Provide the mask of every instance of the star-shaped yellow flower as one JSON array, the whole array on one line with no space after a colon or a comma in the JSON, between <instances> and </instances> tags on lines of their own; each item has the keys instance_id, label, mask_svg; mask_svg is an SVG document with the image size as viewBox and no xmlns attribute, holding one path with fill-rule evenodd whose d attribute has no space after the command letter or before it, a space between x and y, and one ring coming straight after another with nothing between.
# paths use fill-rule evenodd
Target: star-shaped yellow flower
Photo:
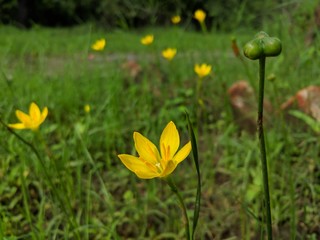
<instances>
[{"instance_id":1,"label":"star-shaped yellow flower","mask_svg":"<svg viewBox=\"0 0 320 240\"><path fill-rule=\"evenodd\" d=\"M148 45L152 44L154 40L154 36L152 35L147 35L145 36L140 40L143 45Z\"/></svg>"},{"instance_id":2,"label":"star-shaped yellow flower","mask_svg":"<svg viewBox=\"0 0 320 240\"><path fill-rule=\"evenodd\" d=\"M162 51L162 56L166 59L170 61L171 60L174 58L177 52L177 49L173 48L168 48Z\"/></svg>"},{"instance_id":3,"label":"star-shaped yellow flower","mask_svg":"<svg viewBox=\"0 0 320 240\"><path fill-rule=\"evenodd\" d=\"M96 51L101 51L105 48L106 42L106 40L104 39L100 39L98 40L93 44L92 44L91 48Z\"/></svg>"},{"instance_id":4,"label":"star-shaped yellow flower","mask_svg":"<svg viewBox=\"0 0 320 240\"><path fill-rule=\"evenodd\" d=\"M160 140L160 153L155 145L149 140L138 132L134 132L133 136L135 144L135 148L139 155L139 157L134 156L126 154L122 154L118 155L123 164L130 170L136 174L139 178L146 179L151 179L157 177L163 178L167 176L172 173L179 163L183 161L189 154L191 150L191 143L190 141L183 147L178 151L180 143L180 139L179 134L175 125L171 120L164 129L161 135Z\"/></svg>"},{"instance_id":5,"label":"star-shaped yellow flower","mask_svg":"<svg viewBox=\"0 0 320 240\"><path fill-rule=\"evenodd\" d=\"M197 10L196 10L194 14L194 18L201 23L204 22L205 18L206 18L206 14L203 10L199 9Z\"/></svg>"},{"instance_id":6,"label":"star-shaped yellow flower","mask_svg":"<svg viewBox=\"0 0 320 240\"><path fill-rule=\"evenodd\" d=\"M43 123L46 118L48 114L48 109L46 106L40 113L40 110L38 106L33 102L30 104L29 111L29 115L19 110L16 110L15 114L20 121L21 123L9 124L7 125L11 128L18 129L26 129L37 130L42 123Z\"/></svg>"},{"instance_id":7,"label":"star-shaped yellow flower","mask_svg":"<svg viewBox=\"0 0 320 240\"><path fill-rule=\"evenodd\" d=\"M171 18L171 22L174 24L176 24L180 23L181 19L182 18L178 15L176 15Z\"/></svg>"},{"instance_id":8,"label":"star-shaped yellow flower","mask_svg":"<svg viewBox=\"0 0 320 240\"><path fill-rule=\"evenodd\" d=\"M210 74L212 68L211 65L205 64L200 64L202 65L196 64L195 63L194 69L195 73L200 77L198 78L202 78Z\"/></svg>"}]
</instances>

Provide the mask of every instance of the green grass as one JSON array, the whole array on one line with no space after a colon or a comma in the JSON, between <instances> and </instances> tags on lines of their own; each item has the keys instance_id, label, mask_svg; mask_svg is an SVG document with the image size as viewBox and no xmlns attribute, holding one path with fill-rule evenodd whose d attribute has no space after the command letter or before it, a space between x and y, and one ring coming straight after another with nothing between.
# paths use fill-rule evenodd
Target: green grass
<instances>
[{"instance_id":1,"label":"green grass","mask_svg":"<svg viewBox=\"0 0 320 240\"><path fill-rule=\"evenodd\" d=\"M195 120L196 105L194 97L197 78L193 70L194 63L207 63L213 65L213 74L204 80L202 94L205 104L204 116L197 127L200 165L203 179L202 201L196 239L260 239L264 228L261 224L263 199L259 153L257 137L240 130L234 120L226 91L236 80L247 79L257 89L258 62L245 60L249 72L233 54L230 46L232 36L236 37L240 47L253 37L255 30L238 30L232 33L221 33L213 32L207 35L178 28L143 29L134 31L116 31L108 32L86 25L70 29L53 29L37 28L27 31L1 26L0 31L1 90L0 113L2 120L8 123L17 122L14 112L17 108L26 111L33 100L42 108L48 106L50 114L37 135L28 131L15 131L39 150L44 166L30 149L2 126L0 133L1 140L0 153L0 239L182 239L184 235L182 216L175 197L162 180L140 180L124 166L116 155L122 153L135 153L132 133L137 130L157 144L163 127L171 120L175 122L182 137L182 145L188 140L185 115L185 108L189 111L191 119ZM265 129L269 167L273 224L275 239L318 239L320 222L319 137L307 125L290 123L277 114L277 103L285 101L300 88L320 83L319 52L303 45L303 33L296 29L289 33L289 28L281 26L264 26L270 36L278 36L283 42L283 52L279 57L267 59L267 73L276 75L276 82L266 82L266 96L274 104L275 110L268 116L270 120ZM190 156L175 171L173 175L187 204L190 217L196 189L196 173ZM128 59L134 59L142 68L140 75L134 79L121 67ZM178 54L170 64L161 58L160 51L167 47L177 47ZM103 52L93 53L90 47L95 40L102 37L107 38L107 46ZM139 41L141 37L149 33L156 35L153 46L142 46ZM91 113L87 114L83 111L84 104L91 104ZM88 54L95 54L95 59L88 60ZM314 42L315 49L319 49L319 42Z\"/></svg>"}]
</instances>

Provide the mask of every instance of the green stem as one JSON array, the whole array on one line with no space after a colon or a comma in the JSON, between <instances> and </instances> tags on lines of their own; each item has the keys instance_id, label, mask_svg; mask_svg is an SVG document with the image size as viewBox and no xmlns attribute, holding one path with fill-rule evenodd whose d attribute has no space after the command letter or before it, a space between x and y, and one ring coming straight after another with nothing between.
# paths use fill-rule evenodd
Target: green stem
<instances>
[{"instance_id":1,"label":"green stem","mask_svg":"<svg viewBox=\"0 0 320 240\"><path fill-rule=\"evenodd\" d=\"M189 240L191 240L189 224L189 219L187 214L187 210L183 199L174 182L172 178L169 176L166 180L167 183L170 187L172 191L177 197L179 201L180 205L182 209L183 214L185 222L186 239Z\"/></svg>"},{"instance_id":2,"label":"green stem","mask_svg":"<svg viewBox=\"0 0 320 240\"><path fill-rule=\"evenodd\" d=\"M197 81L196 92L196 104L197 114L196 112L197 116L197 125L199 125L203 108L204 108L203 104L203 100L201 94L202 96L202 86L203 78L199 78Z\"/></svg>"},{"instance_id":3,"label":"green stem","mask_svg":"<svg viewBox=\"0 0 320 240\"><path fill-rule=\"evenodd\" d=\"M205 21L201 22L200 23L200 24L202 32L206 34L207 33L207 29Z\"/></svg>"},{"instance_id":4,"label":"green stem","mask_svg":"<svg viewBox=\"0 0 320 240\"><path fill-rule=\"evenodd\" d=\"M264 91L265 69L265 64L266 60L265 56L261 56L259 60L259 76L260 80L259 84L259 88L258 111L258 117L257 121L259 138L260 144L261 160L263 177L264 193L265 198L266 222L267 228L268 240L272 240L272 222L271 218L270 197L269 193L268 174L268 169L267 164L265 144L263 126L263 107Z\"/></svg>"}]
</instances>

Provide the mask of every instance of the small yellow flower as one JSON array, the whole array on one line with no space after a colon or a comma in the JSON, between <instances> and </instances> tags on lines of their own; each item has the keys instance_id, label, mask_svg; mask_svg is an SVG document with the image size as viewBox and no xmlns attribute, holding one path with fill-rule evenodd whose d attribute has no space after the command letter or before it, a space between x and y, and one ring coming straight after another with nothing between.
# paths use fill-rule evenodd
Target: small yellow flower
<instances>
[{"instance_id":1,"label":"small yellow flower","mask_svg":"<svg viewBox=\"0 0 320 240\"><path fill-rule=\"evenodd\" d=\"M15 114L18 119L19 119L21 123L9 124L7 125L11 128L18 129L26 129L37 130L42 123L43 123L46 118L48 114L48 109L46 106L40 113L40 110L38 106L33 102L30 104L29 111L29 115L19 110L16 110Z\"/></svg>"},{"instance_id":2,"label":"small yellow flower","mask_svg":"<svg viewBox=\"0 0 320 240\"><path fill-rule=\"evenodd\" d=\"M194 69L195 73L201 78L202 78L210 74L212 68L211 65L205 64L200 64L202 65L196 64L195 63Z\"/></svg>"},{"instance_id":3,"label":"small yellow flower","mask_svg":"<svg viewBox=\"0 0 320 240\"><path fill-rule=\"evenodd\" d=\"M173 48L168 48L162 51L162 56L166 59L170 61L171 60L174 58L177 52L177 49Z\"/></svg>"},{"instance_id":4,"label":"small yellow flower","mask_svg":"<svg viewBox=\"0 0 320 240\"><path fill-rule=\"evenodd\" d=\"M135 144L135 148L139 155L139 157L134 156L126 154L122 154L118 155L123 164L130 170L136 174L140 178L147 179L151 179L157 177L162 178L167 176L172 173L179 163L183 161L189 154L191 150L191 143L190 141L183 147L177 152L180 144L180 139L179 134L175 125L171 120L164 129L161 135L160 140L160 153L155 145L149 140L138 132L134 132L133 136Z\"/></svg>"},{"instance_id":5,"label":"small yellow flower","mask_svg":"<svg viewBox=\"0 0 320 240\"><path fill-rule=\"evenodd\" d=\"M100 39L98 40L93 44L92 44L91 48L96 51L101 51L105 48L106 42L106 40L104 39Z\"/></svg>"},{"instance_id":6,"label":"small yellow flower","mask_svg":"<svg viewBox=\"0 0 320 240\"><path fill-rule=\"evenodd\" d=\"M91 108L89 104L85 104L84 106L84 110L86 113L90 113Z\"/></svg>"},{"instance_id":7,"label":"small yellow flower","mask_svg":"<svg viewBox=\"0 0 320 240\"><path fill-rule=\"evenodd\" d=\"M152 44L154 40L154 36L152 35L147 35L144 37L140 39L142 40L140 40L143 45L148 45Z\"/></svg>"},{"instance_id":8,"label":"small yellow flower","mask_svg":"<svg viewBox=\"0 0 320 240\"><path fill-rule=\"evenodd\" d=\"M176 24L180 23L181 19L182 18L178 15L176 15L171 18L171 22L174 24Z\"/></svg>"},{"instance_id":9,"label":"small yellow flower","mask_svg":"<svg viewBox=\"0 0 320 240\"><path fill-rule=\"evenodd\" d=\"M197 10L196 10L194 14L194 18L201 23L204 22L205 18L206 18L206 14L203 10L199 9Z\"/></svg>"}]
</instances>

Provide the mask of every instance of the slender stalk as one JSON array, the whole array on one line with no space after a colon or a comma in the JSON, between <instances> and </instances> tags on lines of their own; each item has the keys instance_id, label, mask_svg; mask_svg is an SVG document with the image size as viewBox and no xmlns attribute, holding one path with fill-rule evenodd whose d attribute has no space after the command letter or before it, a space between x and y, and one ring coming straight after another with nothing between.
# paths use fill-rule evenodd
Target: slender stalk
<instances>
[{"instance_id":1,"label":"slender stalk","mask_svg":"<svg viewBox=\"0 0 320 240\"><path fill-rule=\"evenodd\" d=\"M28 193L26 180L24 176L23 169L20 169L20 174L22 190L23 200L23 204L26 214L27 222L28 220L31 230L32 230L30 234L32 237L32 239L39 239L38 233L36 230L32 221L31 213L30 208L30 203L29 201L30 197Z\"/></svg>"},{"instance_id":2,"label":"slender stalk","mask_svg":"<svg viewBox=\"0 0 320 240\"><path fill-rule=\"evenodd\" d=\"M198 182L194 209L192 230L191 239L194 239L195 232L198 222L200 209L201 195L201 176L199 163L198 154L197 141L195 135L189 116L187 112L186 111L186 115L188 124L188 129L192 147L193 159L195 164L197 175L197 182Z\"/></svg>"},{"instance_id":3,"label":"slender stalk","mask_svg":"<svg viewBox=\"0 0 320 240\"><path fill-rule=\"evenodd\" d=\"M200 122L200 121L204 106L202 96L202 90L203 78L199 78L197 81L196 90L196 105L197 113L196 111L197 117L197 124L201 123Z\"/></svg>"},{"instance_id":4,"label":"slender stalk","mask_svg":"<svg viewBox=\"0 0 320 240\"><path fill-rule=\"evenodd\" d=\"M187 210L183 199L174 182L172 178L169 176L166 180L167 183L170 187L172 191L177 197L179 201L180 205L182 209L183 214L185 222L186 239L189 240L191 240L190 231L189 223L189 219L187 214Z\"/></svg>"},{"instance_id":5,"label":"slender stalk","mask_svg":"<svg viewBox=\"0 0 320 240\"><path fill-rule=\"evenodd\" d=\"M204 22L200 22L200 24L202 32L206 34L207 32L207 28L205 22L203 21Z\"/></svg>"},{"instance_id":6,"label":"slender stalk","mask_svg":"<svg viewBox=\"0 0 320 240\"><path fill-rule=\"evenodd\" d=\"M268 171L266 155L265 142L264 138L263 121L263 106L264 92L265 70L265 64L266 60L265 56L263 56L259 58L259 88L258 111L258 120L257 118L258 132L260 145L261 159L263 179L264 191L265 200L266 220L268 239L268 240L272 240L272 221L271 217L270 198L269 192L268 175Z\"/></svg>"}]
</instances>

